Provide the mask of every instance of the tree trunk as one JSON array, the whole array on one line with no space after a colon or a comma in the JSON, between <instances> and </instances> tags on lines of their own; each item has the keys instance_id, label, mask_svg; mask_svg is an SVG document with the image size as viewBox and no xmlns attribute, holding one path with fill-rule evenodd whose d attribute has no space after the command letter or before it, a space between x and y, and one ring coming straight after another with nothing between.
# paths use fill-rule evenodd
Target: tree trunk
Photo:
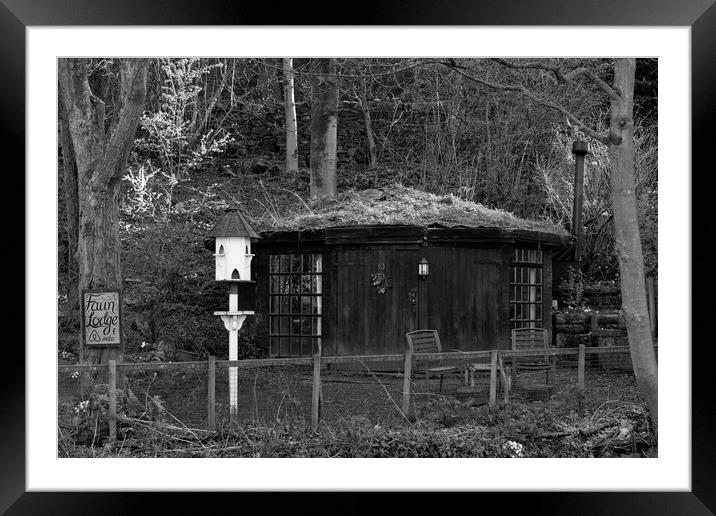
<instances>
[{"instance_id":1,"label":"tree trunk","mask_svg":"<svg viewBox=\"0 0 716 516\"><path fill-rule=\"evenodd\" d=\"M311 60L312 81L311 88L312 100L311 113L310 194L312 198L321 196L334 197L337 191L336 181L338 83L336 73L336 64L334 59L326 58L317 58Z\"/></svg>"},{"instance_id":2,"label":"tree trunk","mask_svg":"<svg viewBox=\"0 0 716 516\"><path fill-rule=\"evenodd\" d=\"M633 367L639 389L650 411L650 417L655 429L658 430L658 376L656 357L654 352L647 305L643 257L637 215L635 180L633 102L636 59L620 58L614 60L614 83L612 88L586 67L580 67L566 74L559 72L562 78L570 80L584 74L611 98L611 109L609 135L602 135L590 128L559 104L539 97L523 86L519 85L493 83L468 75L453 67L458 73L477 83L495 90L520 92L537 103L558 111L568 119L577 124L581 131L608 146L611 168L611 195L613 208L615 247L620 269L623 314L626 322ZM523 68L543 68L523 64ZM509 68L520 67L506 63ZM489 118L486 110L486 122Z\"/></svg>"},{"instance_id":3,"label":"tree trunk","mask_svg":"<svg viewBox=\"0 0 716 516\"><path fill-rule=\"evenodd\" d=\"M60 92L66 108L69 131L74 149L77 169L79 206L78 251L79 280L78 285L79 291L86 289L122 289L120 264L119 213L118 199L120 182L146 96L147 59L129 59L121 62L121 96L118 116L109 130L105 129L105 103L92 93L88 79L88 59L60 59L58 65ZM88 348L81 339L81 360L88 363L105 363L110 359L121 360L123 350L119 348Z\"/></svg>"},{"instance_id":4,"label":"tree trunk","mask_svg":"<svg viewBox=\"0 0 716 516\"><path fill-rule=\"evenodd\" d=\"M298 174L298 169L297 127L296 110L294 95L294 85L293 62L293 58L283 58L283 75L284 97L286 128L286 174Z\"/></svg>"},{"instance_id":5,"label":"tree trunk","mask_svg":"<svg viewBox=\"0 0 716 516\"><path fill-rule=\"evenodd\" d=\"M609 144L609 153L611 165L611 188L614 218L615 248L620 268L622 303L622 309L626 322L633 366L638 386L647 404L654 427L658 427L658 385L657 364L653 346L648 313L640 233L637 218L637 206L635 190L633 130L633 99L635 68L635 59L620 58L615 60L614 71L614 88L619 96L611 100L610 132L613 137L620 138L621 144Z\"/></svg>"},{"instance_id":6,"label":"tree trunk","mask_svg":"<svg viewBox=\"0 0 716 516\"><path fill-rule=\"evenodd\" d=\"M373 169L376 165L377 161L377 153L373 130L366 82L364 77L362 79L363 96L361 100L361 105L364 116L367 142L367 147L369 159L369 169Z\"/></svg>"},{"instance_id":7,"label":"tree trunk","mask_svg":"<svg viewBox=\"0 0 716 516\"><path fill-rule=\"evenodd\" d=\"M221 69L221 78L218 86L216 86L209 100L205 102L202 116L200 122L198 114L200 104L197 97L195 103L189 132L189 140L186 147L191 150L196 150L203 134L208 127L210 118L216 105L220 99L226 84L227 76L228 72L225 65ZM205 74L203 78L204 83L201 91L206 95L209 85L209 80L212 74Z\"/></svg>"},{"instance_id":8,"label":"tree trunk","mask_svg":"<svg viewBox=\"0 0 716 516\"><path fill-rule=\"evenodd\" d=\"M64 102L60 96L58 104L58 116L60 128L60 140L62 149L63 169L63 185L65 201L67 224L68 250L68 305L73 313L77 314L79 307L78 274L77 252L79 216L78 191L77 169L75 159Z\"/></svg>"}]
</instances>

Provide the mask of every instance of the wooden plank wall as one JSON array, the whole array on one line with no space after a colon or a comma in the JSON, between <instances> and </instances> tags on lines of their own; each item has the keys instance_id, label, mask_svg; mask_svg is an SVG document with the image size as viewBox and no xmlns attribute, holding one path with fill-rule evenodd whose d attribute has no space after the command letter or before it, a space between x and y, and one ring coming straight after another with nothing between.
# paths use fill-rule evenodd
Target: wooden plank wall
<instances>
[{"instance_id":1,"label":"wooden plank wall","mask_svg":"<svg viewBox=\"0 0 716 516\"><path fill-rule=\"evenodd\" d=\"M493 248L430 247L426 249L430 268L430 275L424 286L428 289L428 313L427 328L439 330L444 351L451 349L471 350L494 349L500 345L500 333L502 320L501 307L504 288L501 267L501 250Z\"/></svg>"},{"instance_id":2,"label":"wooden plank wall","mask_svg":"<svg viewBox=\"0 0 716 516\"><path fill-rule=\"evenodd\" d=\"M511 348L510 298L510 287L512 246L504 245L498 252L501 263L499 264L500 272L500 283L501 287L500 294L500 305L498 308L499 317L498 318L498 349L507 349Z\"/></svg>"},{"instance_id":3,"label":"wooden plank wall","mask_svg":"<svg viewBox=\"0 0 716 516\"><path fill-rule=\"evenodd\" d=\"M323 252L323 356L370 354L403 353L405 346L405 333L414 329L427 328L439 330L444 350L455 349L467 350L510 349L509 301L510 245L490 247L472 247L451 245L427 247L409 243L373 245L323 245L313 242L302 245L275 244L262 247L255 258L257 327L259 344L268 349L268 255L274 253ZM551 330L551 253L545 250L543 277L545 287L543 301L545 327ZM383 272L390 284L382 295L371 281L371 274ZM424 256L430 263L430 275L424 282L417 278L417 262ZM412 304L412 290L417 303Z\"/></svg>"},{"instance_id":4,"label":"wooden plank wall","mask_svg":"<svg viewBox=\"0 0 716 516\"><path fill-rule=\"evenodd\" d=\"M256 286L255 325L257 334L256 339L258 347L269 352L268 323L269 300L268 293L269 254L274 252L265 247L259 247L255 245L254 249L256 254L252 261L252 272L256 275L257 281Z\"/></svg>"},{"instance_id":5,"label":"wooden plank wall","mask_svg":"<svg viewBox=\"0 0 716 516\"><path fill-rule=\"evenodd\" d=\"M552 291L553 277L552 254L549 250L543 250L543 316L544 326L548 331L551 346L555 344L553 331L552 330L552 298L553 300Z\"/></svg>"}]
</instances>

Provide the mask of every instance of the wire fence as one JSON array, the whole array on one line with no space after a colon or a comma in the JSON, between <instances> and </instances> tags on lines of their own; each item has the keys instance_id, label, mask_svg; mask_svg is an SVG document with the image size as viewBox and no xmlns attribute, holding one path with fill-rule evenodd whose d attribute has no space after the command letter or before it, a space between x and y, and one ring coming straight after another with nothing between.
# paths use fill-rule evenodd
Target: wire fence
<instances>
[{"instance_id":1,"label":"wire fence","mask_svg":"<svg viewBox=\"0 0 716 516\"><path fill-rule=\"evenodd\" d=\"M576 411L594 410L615 400L634 399L638 394L632 369L630 352L627 346L584 348L554 348L549 351L551 367L545 370L521 370L517 360L540 355L540 352L507 350L383 355L218 361L211 357L205 362L159 362L92 365L62 365L58 367L58 431L60 440L71 438L75 444L101 444L149 427L160 432L180 429L199 438L225 430L255 427L316 429L320 424L335 427L358 424L390 426L413 420L429 409L433 400L451 397L475 405L485 405L497 411L513 404L555 400ZM425 373L424 363L455 367L448 374ZM230 372L236 370L235 403L231 404Z\"/></svg>"}]
</instances>

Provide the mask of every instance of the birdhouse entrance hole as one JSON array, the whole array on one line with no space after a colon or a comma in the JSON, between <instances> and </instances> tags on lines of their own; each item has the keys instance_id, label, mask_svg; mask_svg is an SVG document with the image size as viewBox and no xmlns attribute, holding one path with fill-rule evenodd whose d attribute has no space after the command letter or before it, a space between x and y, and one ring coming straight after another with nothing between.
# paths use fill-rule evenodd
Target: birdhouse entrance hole
<instances>
[{"instance_id":1,"label":"birdhouse entrance hole","mask_svg":"<svg viewBox=\"0 0 716 516\"><path fill-rule=\"evenodd\" d=\"M234 269L231 276L232 279L238 280L240 279L240 275L237 269Z\"/></svg>"}]
</instances>

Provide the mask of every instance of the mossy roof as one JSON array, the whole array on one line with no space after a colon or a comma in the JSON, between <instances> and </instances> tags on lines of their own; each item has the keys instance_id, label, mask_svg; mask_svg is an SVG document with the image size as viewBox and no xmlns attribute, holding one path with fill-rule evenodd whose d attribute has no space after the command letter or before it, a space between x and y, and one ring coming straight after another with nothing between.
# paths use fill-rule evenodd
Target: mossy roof
<instances>
[{"instance_id":1,"label":"mossy roof","mask_svg":"<svg viewBox=\"0 0 716 516\"><path fill-rule=\"evenodd\" d=\"M393 185L380 189L358 190L347 190L330 199L322 199L303 207L302 211L279 218L265 219L258 226L259 230L265 232L306 231L337 227L372 225L407 225L429 227L453 227L514 229L543 232L565 237L569 233L563 228L547 220L532 220L520 218L505 210L489 208L477 203L463 200L451 194L438 195L400 185Z\"/></svg>"}]
</instances>

